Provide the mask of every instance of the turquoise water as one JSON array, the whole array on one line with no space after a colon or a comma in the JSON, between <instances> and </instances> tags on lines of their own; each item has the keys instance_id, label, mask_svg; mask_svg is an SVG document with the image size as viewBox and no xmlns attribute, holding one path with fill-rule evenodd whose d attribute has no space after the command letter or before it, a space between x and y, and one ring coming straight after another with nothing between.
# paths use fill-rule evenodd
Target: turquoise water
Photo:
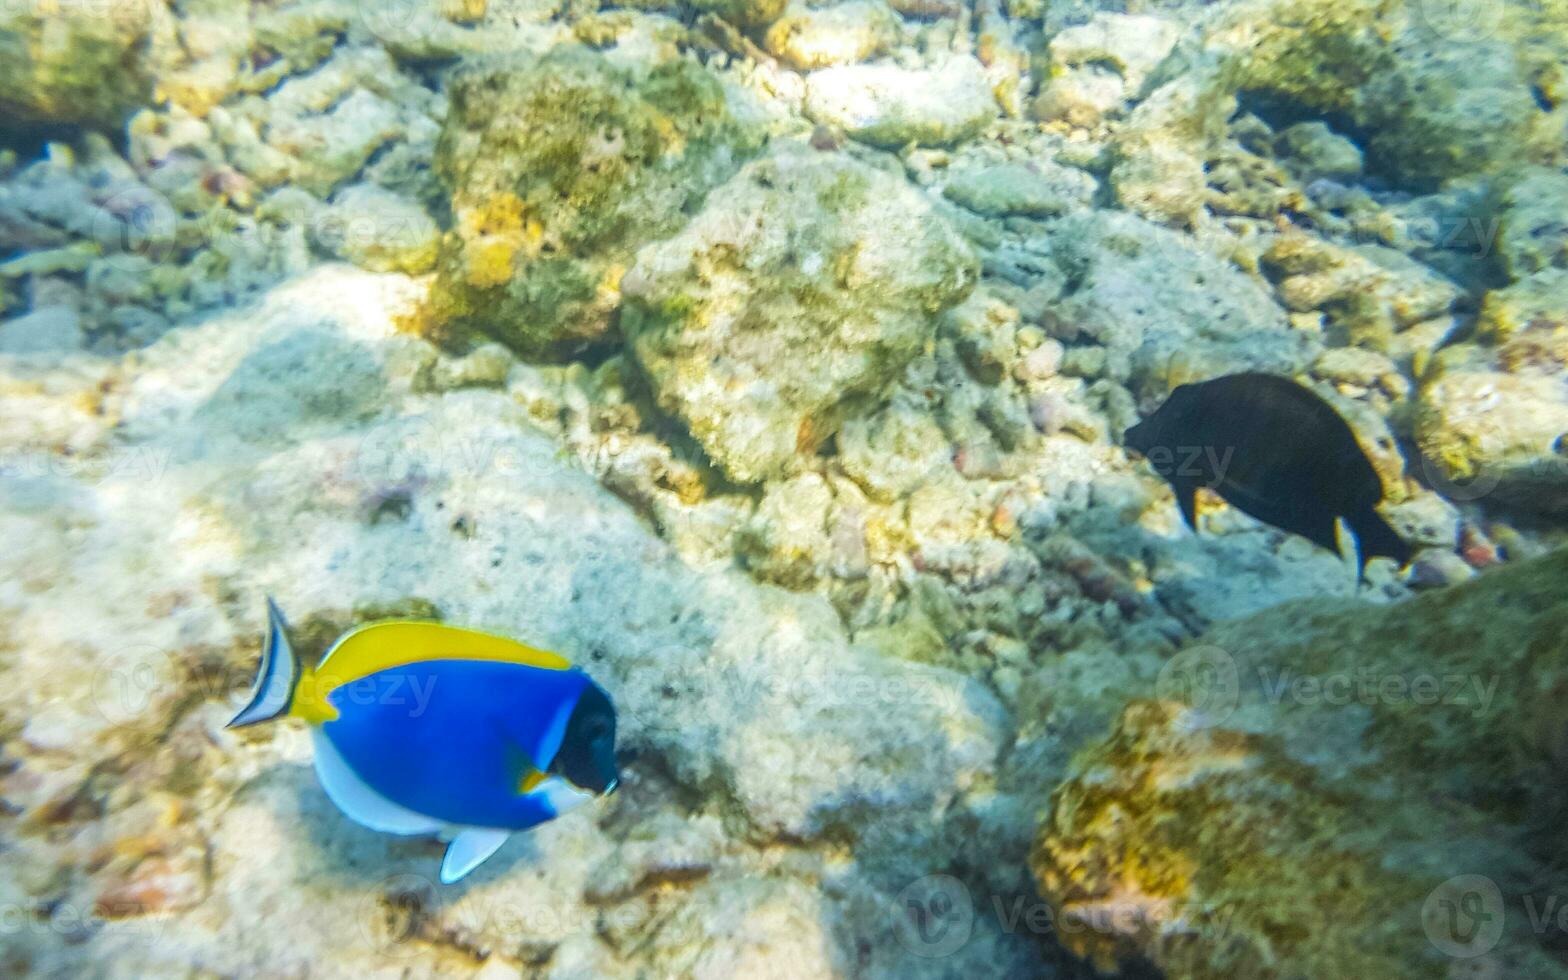
<instances>
[{"instance_id":1,"label":"turquoise water","mask_svg":"<svg viewBox=\"0 0 1568 980\"><path fill-rule=\"evenodd\" d=\"M1568 12L1555 2L1094 4L737 0L686 3L23 0L0 10L0 964L6 976L1557 977L1565 967L1559 773L1568 754L1562 538L1568 507L1568 111L1563 108Z\"/></svg>"}]
</instances>

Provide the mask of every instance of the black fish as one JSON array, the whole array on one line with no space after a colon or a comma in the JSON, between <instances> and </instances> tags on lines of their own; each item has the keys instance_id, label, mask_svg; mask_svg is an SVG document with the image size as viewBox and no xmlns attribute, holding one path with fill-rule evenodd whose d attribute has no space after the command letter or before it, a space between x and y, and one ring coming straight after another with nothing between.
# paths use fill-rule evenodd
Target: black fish
<instances>
[{"instance_id":1,"label":"black fish","mask_svg":"<svg viewBox=\"0 0 1568 980\"><path fill-rule=\"evenodd\" d=\"M1195 493L1200 486L1209 488L1243 512L1337 553L1336 518L1343 518L1356 536L1359 574L1371 556L1386 556L1404 566L1412 551L1375 509L1384 494L1381 480L1347 424L1330 405L1312 391L1288 379L1259 373L1243 373L1177 387L1155 413L1126 431L1123 443L1145 456L1172 488L1188 525L1196 530Z\"/></svg>"}]
</instances>

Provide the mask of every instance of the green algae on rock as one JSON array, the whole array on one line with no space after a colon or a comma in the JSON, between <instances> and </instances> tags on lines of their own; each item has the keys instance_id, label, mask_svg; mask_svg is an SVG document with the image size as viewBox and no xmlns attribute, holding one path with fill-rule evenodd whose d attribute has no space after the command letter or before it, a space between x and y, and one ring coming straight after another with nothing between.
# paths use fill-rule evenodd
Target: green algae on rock
<instances>
[{"instance_id":1,"label":"green algae on rock","mask_svg":"<svg viewBox=\"0 0 1568 980\"><path fill-rule=\"evenodd\" d=\"M731 181L710 193L707 205L680 234L644 249L622 285L627 301L621 325L662 409L681 420L710 457L733 479L745 484L786 474L836 432L845 416L878 399L934 332L936 316L968 294L979 272L971 251L922 195L899 177L842 156L789 146L746 166Z\"/></svg>"},{"instance_id":2,"label":"green algae on rock","mask_svg":"<svg viewBox=\"0 0 1568 980\"><path fill-rule=\"evenodd\" d=\"M142 62L153 0L133 0L99 5L66 2L7 4L0 15L0 126L29 122L77 123L109 129L118 128L129 114L144 103L152 88Z\"/></svg>"},{"instance_id":3,"label":"green algae on rock","mask_svg":"<svg viewBox=\"0 0 1568 980\"><path fill-rule=\"evenodd\" d=\"M788 0L693 0L692 7L700 12L720 17L732 25L745 29L765 28L784 12Z\"/></svg>"},{"instance_id":4,"label":"green algae on rock","mask_svg":"<svg viewBox=\"0 0 1568 980\"><path fill-rule=\"evenodd\" d=\"M1497 249L1505 271L1516 280L1553 268L1568 269L1568 173L1549 168L1538 167L1523 170L1505 184L1498 203L1501 209L1497 232Z\"/></svg>"},{"instance_id":5,"label":"green algae on rock","mask_svg":"<svg viewBox=\"0 0 1568 980\"><path fill-rule=\"evenodd\" d=\"M850 0L845 3L818 8L802 7L790 9L768 29L764 41L767 50L791 68L806 70L859 62L887 51L897 39L900 22L896 13L882 0Z\"/></svg>"},{"instance_id":6,"label":"green algae on rock","mask_svg":"<svg viewBox=\"0 0 1568 980\"><path fill-rule=\"evenodd\" d=\"M1521 5L1496 19L1497 37L1482 31L1435 31L1429 5L1401 0L1362 0L1301 3L1265 0L1237 5L1220 17L1209 37L1218 49L1233 52L1227 69L1228 85L1271 113L1282 117L1344 119L1364 135L1369 165L1403 186L1431 190L1450 178L1493 171L1560 151L1561 120L1555 124L1531 92L1535 76L1553 57L1560 58L1567 39L1559 37L1539 53L1515 42L1537 31ZM1480 3L1461 2L1458 12L1479 11Z\"/></svg>"},{"instance_id":7,"label":"green algae on rock","mask_svg":"<svg viewBox=\"0 0 1568 980\"><path fill-rule=\"evenodd\" d=\"M433 294L423 316L425 329L439 335L486 334L529 356L565 356L604 338L618 303L620 278L639 246L677 231L709 188L727 178L761 142L761 134L736 120L718 78L683 57L658 65L640 77L585 48L560 47L540 57L482 59L462 68L452 79L450 108L436 153L436 167L451 190L453 226L444 238Z\"/></svg>"},{"instance_id":8,"label":"green algae on rock","mask_svg":"<svg viewBox=\"0 0 1568 980\"><path fill-rule=\"evenodd\" d=\"M1479 336L1494 343L1506 344L1513 338L1531 332L1539 334L1568 329L1568 267L1544 269L1524 276L1509 286L1489 291L1483 299L1477 322ZM1557 355L1556 362L1564 365L1564 355Z\"/></svg>"},{"instance_id":9,"label":"green algae on rock","mask_svg":"<svg viewBox=\"0 0 1568 980\"><path fill-rule=\"evenodd\" d=\"M1053 797L1030 860L1040 888L1061 918L1065 941L1103 967L1137 952L1171 974L1194 978L1356 976L1370 980L1442 973L1450 955L1484 958L1504 974L1564 978L1568 971L1519 914L1492 935L1492 948L1451 935L1435 905L1457 875L1487 875L1512 907L1525 893L1556 894L1567 883L1556 864L1564 790L1556 775L1568 754L1564 709L1568 691L1568 551L1560 551L1391 608L1328 600L1297 601L1217 628L1171 660L1155 693L1186 700L1132 701L1109 737L1084 753Z\"/></svg>"}]
</instances>

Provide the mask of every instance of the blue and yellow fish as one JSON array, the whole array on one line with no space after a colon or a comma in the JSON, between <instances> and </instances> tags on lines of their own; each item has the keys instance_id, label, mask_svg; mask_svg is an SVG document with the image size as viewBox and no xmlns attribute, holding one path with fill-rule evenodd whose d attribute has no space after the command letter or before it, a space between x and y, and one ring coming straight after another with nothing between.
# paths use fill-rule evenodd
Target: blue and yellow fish
<instances>
[{"instance_id":1,"label":"blue and yellow fish","mask_svg":"<svg viewBox=\"0 0 1568 980\"><path fill-rule=\"evenodd\" d=\"M458 881L496 851L511 833L541 824L598 795L612 793L619 779L615 756L616 713L605 691L566 659L499 636L425 621L383 621L354 628L337 640L314 668L301 665L291 647L282 613L269 598L267 635L250 702L229 724L232 729L288 716L308 722L313 739L315 768L325 792L346 816L369 829L401 835L438 834L450 840L441 868L442 883Z\"/></svg>"}]
</instances>

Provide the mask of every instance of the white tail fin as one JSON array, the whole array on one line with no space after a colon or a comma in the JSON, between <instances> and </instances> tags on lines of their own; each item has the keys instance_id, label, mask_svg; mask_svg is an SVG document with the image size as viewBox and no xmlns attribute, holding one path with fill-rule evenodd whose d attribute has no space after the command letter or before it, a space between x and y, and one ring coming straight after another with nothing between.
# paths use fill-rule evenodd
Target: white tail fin
<instances>
[{"instance_id":1,"label":"white tail fin","mask_svg":"<svg viewBox=\"0 0 1568 980\"><path fill-rule=\"evenodd\" d=\"M301 674L300 665L287 636L287 625L275 602L269 597L267 601L268 615L268 626L260 664L249 703L228 724L227 728L238 728L270 720L286 713L292 704L295 689Z\"/></svg>"}]
</instances>

